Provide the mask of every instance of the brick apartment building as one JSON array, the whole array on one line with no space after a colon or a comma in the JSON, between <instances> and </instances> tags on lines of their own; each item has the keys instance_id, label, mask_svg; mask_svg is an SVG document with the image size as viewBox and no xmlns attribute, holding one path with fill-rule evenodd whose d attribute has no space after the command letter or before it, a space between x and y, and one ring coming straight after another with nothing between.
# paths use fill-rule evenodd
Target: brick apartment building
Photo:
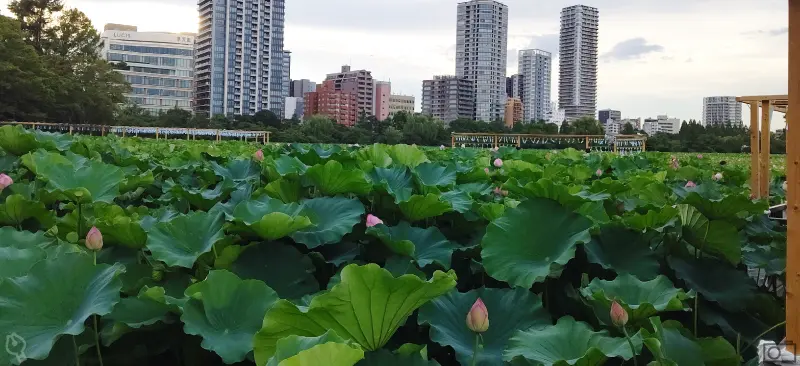
<instances>
[{"instance_id":1,"label":"brick apartment building","mask_svg":"<svg viewBox=\"0 0 800 366\"><path fill-rule=\"evenodd\" d=\"M307 119L314 115L322 115L334 119L337 123L348 126L354 126L358 118L358 97L356 93L341 91L336 91L335 80L327 80L317 86L316 91L304 93L304 119Z\"/></svg>"}]
</instances>

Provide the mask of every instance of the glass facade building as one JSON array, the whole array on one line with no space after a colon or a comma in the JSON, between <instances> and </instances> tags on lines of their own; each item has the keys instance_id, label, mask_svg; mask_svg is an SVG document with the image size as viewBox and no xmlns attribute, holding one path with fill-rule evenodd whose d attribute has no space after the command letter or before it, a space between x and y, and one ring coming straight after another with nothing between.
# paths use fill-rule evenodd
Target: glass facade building
<instances>
[{"instance_id":1,"label":"glass facade building","mask_svg":"<svg viewBox=\"0 0 800 366\"><path fill-rule=\"evenodd\" d=\"M284 34L284 0L198 0L200 24L197 40L195 74L195 112L210 115L251 115L263 110L270 110L279 116L283 116L284 104L283 92L284 62L283 40Z\"/></svg>"},{"instance_id":2,"label":"glass facade building","mask_svg":"<svg viewBox=\"0 0 800 366\"><path fill-rule=\"evenodd\" d=\"M559 47L559 107L565 110L567 120L573 120L582 117L595 117L597 108L597 87L599 12L597 8L581 5L562 8Z\"/></svg>"},{"instance_id":3,"label":"glass facade building","mask_svg":"<svg viewBox=\"0 0 800 366\"><path fill-rule=\"evenodd\" d=\"M519 50L518 72L521 76L522 84L521 100L523 107L523 119L525 123L535 122L541 120L546 120L548 109L550 105L551 85L551 71L552 57L550 52L537 49L532 49L528 50Z\"/></svg>"},{"instance_id":4,"label":"glass facade building","mask_svg":"<svg viewBox=\"0 0 800 366\"><path fill-rule=\"evenodd\" d=\"M182 34L151 32L137 32L136 27L108 24L101 36L103 57L113 64L131 85L131 91L125 95L128 101L151 113L163 112L176 107L188 111L192 111L194 67L194 34Z\"/></svg>"}]
</instances>

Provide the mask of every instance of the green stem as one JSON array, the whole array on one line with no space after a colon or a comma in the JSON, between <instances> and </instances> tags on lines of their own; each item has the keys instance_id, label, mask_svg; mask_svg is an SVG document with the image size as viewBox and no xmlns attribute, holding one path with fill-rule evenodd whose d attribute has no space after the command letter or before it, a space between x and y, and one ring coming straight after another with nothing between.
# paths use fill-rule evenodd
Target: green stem
<instances>
[{"instance_id":1,"label":"green stem","mask_svg":"<svg viewBox=\"0 0 800 366\"><path fill-rule=\"evenodd\" d=\"M635 366L638 366L638 363L636 359L636 350L628 333L625 327L623 325L621 328L630 347L632 352L632 358Z\"/></svg>"},{"instance_id":2,"label":"green stem","mask_svg":"<svg viewBox=\"0 0 800 366\"><path fill-rule=\"evenodd\" d=\"M697 327L698 321L698 300L700 296L699 292L695 296L694 302L693 317L693 322L694 336L697 337L698 333L698 325Z\"/></svg>"},{"instance_id":3,"label":"green stem","mask_svg":"<svg viewBox=\"0 0 800 366\"><path fill-rule=\"evenodd\" d=\"M752 339L755 341L757 341L762 337L768 333L786 324L786 320L782 322L778 323L768 329ZM748 345L741 351L744 352L748 350L748 349L754 345L754 343L748 341Z\"/></svg>"},{"instance_id":4,"label":"green stem","mask_svg":"<svg viewBox=\"0 0 800 366\"><path fill-rule=\"evenodd\" d=\"M75 360L75 364L76 366L80 366L80 361L79 357L78 348L75 339L75 335L71 336L71 337L74 350Z\"/></svg>"},{"instance_id":5,"label":"green stem","mask_svg":"<svg viewBox=\"0 0 800 366\"><path fill-rule=\"evenodd\" d=\"M476 366L477 364L478 357L480 344L480 333L475 333L475 341L473 351L473 356L471 364L471 366Z\"/></svg>"},{"instance_id":6,"label":"green stem","mask_svg":"<svg viewBox=\"0 0 800 366\"><path fill-rule=\"evenodd\" d=\"M92 315L93 319L94 326L95 340L96 350L100 366L103 366L103 361L100 347L99 332L98 323L96 314ZM97 251L93 251L93 262L96 267L97 264ZM74 342L74 336L73 339Z\"/></svg>"},{"instance_id":7,"label":"green stem","mask_svg":"<svg viewBox=\"0 0 800 366\"><path fill-rule=\"evenodd\" d=\"M82 236L83 227L82 216L82 205L81 203L77 203L78 216L77 223L79 241Z\"/></svg>"},{"instance_id":8,"label":"green stem","mask_svg":"<svg viewBox=\"0 0 800 366\"><path fill-rule=\"evenodd\" d=\"M218 258L218 255L215 245L212 245L212 249L215 260Z\"/></svg>"}]
</instances>

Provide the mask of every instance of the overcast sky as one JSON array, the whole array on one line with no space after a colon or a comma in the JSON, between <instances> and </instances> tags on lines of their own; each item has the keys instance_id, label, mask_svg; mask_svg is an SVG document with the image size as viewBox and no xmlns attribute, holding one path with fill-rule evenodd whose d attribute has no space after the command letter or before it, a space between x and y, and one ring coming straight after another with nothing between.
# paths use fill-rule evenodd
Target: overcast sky
<instances>
[{"instance_id":1,"label":"overcast sky","mask_svg":"<svg viewBox=\"0 0 800 366\"><path fill-rule=\"evenodd\" d=\"M611 108L621 110L623 117L646 117L666 114L683 119L701 119L703 96L730 95L784 94L787 90L787 0L585 0L581 4L597 7L600 13L598 87L598 109ZM319 81L328 73L336 72L342 64L350 64L353 68L371 70L375 79L392 81L393 94L415 94L419 111L422 80L438 74L455 74L456 9L458 0L286 0L285 48L292 51L291 78ZM196 32L198 19L195 0L64 0L66 5L84 11L100 30L105 22L137 25L140 31ZM502 0L509 8L508 75L516 73L517 50L538 47L557 55L560 8L579 3L573 0ZM557 101L558 62L554 59L552 96ZM3 14L8 15L7 0L0 0ZM745 123L749 122L749 109L743 107ZM779 116L774 127L783 127L783 117Z\"/></svg>"}]
</instances>

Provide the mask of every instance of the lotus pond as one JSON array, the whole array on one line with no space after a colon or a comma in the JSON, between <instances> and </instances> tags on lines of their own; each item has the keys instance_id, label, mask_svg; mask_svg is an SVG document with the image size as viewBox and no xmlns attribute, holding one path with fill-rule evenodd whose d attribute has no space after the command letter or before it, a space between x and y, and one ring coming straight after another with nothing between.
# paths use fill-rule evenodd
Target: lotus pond
<instances>
[{"instance_id":1,"label":"lotus pond","mask_svg":"<svg viewBox=\"0 0 800 366\"><path fill-rule=\"evenodd\" d=\"M755 364L757 339L782 339L786 229L764 217L769 202L749 199L747 164L718 164L738 157L681 155L674 167L669 154L649 153L626 156L570 150L548 151L419 148L415 146L256 145L237 142L166 141L68 136L3 126L0 135L0 195L0 333L6 352L0 351L0 365L323 365L338 366L361 365L726 365ZM783 199L779 166L772 186L773 202Z\"/></svg>"}]
</instances>

